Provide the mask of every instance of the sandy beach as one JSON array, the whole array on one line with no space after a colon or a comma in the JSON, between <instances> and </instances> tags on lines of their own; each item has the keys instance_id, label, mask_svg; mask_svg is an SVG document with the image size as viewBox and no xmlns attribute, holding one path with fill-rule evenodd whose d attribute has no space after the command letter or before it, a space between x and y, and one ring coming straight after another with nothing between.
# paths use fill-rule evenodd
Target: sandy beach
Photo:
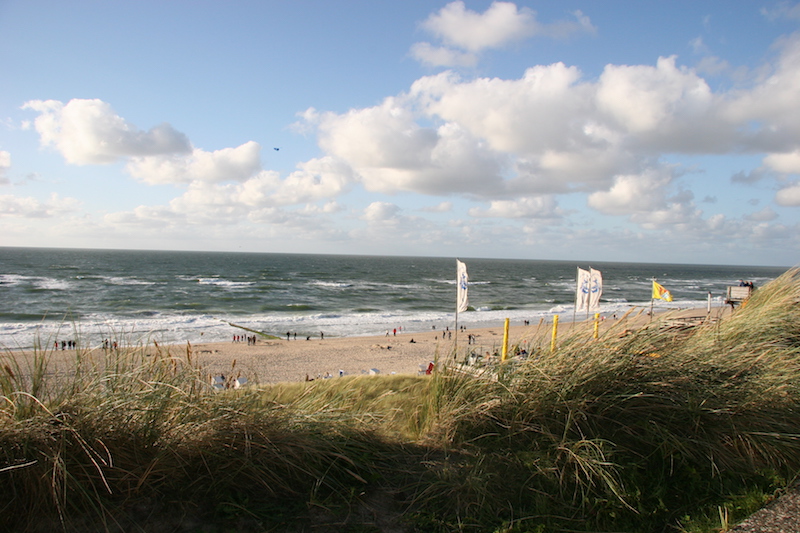
<instances>
[{"instance_id":1,"label":"sandy beach","mask_svg":"<svg viewBox=\"0 0 800 533\"><path fill-rule=\"evenodd\" d=\"M244 378L250 384L267 384L299 381L344 375L381 374L417 374L437 358L451 355L457 342L457 353L463 358L469 351L483 357L488 353L499 353L502 349L504 324L500 323L495 327L463 330L459 332L438 330L426 332L390 332L383 336L321 337L317 335L307 338L302 336L274 339L259 337L254 345L247 342L226 342L200 343L162 347L175 357L186 357L187 350L191 350L193 360L211 375ZM515 346L529 349L533 346L549 348L552 335L552 322L532 324L511 324L509 328L509 351ZM639 328L651 321L645 309L638 309L622 318L607 317L600 321L599 336L609 334L618 335L627 330ZM706 309L669 310L656 315L655 320L701 321L707 317ZM57 350L50 353L52 371L63 375L69 373L75 357L75 350ZM572 323L564 321L559 324L558 333L559 338L572 334L593 335L593 320ZM716 320L731 312L727 307L712 308L711 317ZM234 335L253 336L248 332L232 328L231 339Z\"/></svg>"},{"instance_id":2,"label":"sandy beach","mask_svg":"<svg viewBox=\"0 0 800 533\"><path fill-rule=\"evenodd\" d=\"M416 374L439 356L444 357L452 354L457 341L458 352L462 357L470 351L481 356L502 351L504 324L493 327L460 331L457 336L454 331L438 331L409 333L389 332L388 336L325 338L320 337L272 340L258 339L256 345L250 345L246 342L197 344L191 347L199 362L213 374L240 375L252 382L273 383L311 379L329 376L369 374L373 369L382 374ZM516 345L526 348L532 345L549 347L552 331L552 322L546 323L509 325L509 350ZM626 330L641 327L649 322L649 315L644 310L632 313L621 322L612 318L600 321L599 334L620 334ZM687 309L659 314L655 319L689 321L706 319L706 309ZM573 323L562 322L557 330L559 338L576 333L593 335L593 320ZM729 308L713 308L711 315L715 320L730 312ZM469 336L474 338L469 344Z\"/></svg>"}]
</instances>

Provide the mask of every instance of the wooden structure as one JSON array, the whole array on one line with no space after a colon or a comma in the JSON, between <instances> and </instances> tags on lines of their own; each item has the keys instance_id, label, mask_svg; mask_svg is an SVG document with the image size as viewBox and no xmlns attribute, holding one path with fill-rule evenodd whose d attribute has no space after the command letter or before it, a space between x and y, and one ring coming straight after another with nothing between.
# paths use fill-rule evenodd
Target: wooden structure
<instances>
[{"instance_id":1,"label":"wooden structure","mask_svg":"<svg viewBox=\"0 0 800 533\"><path fill-rule=\"evenodd\" d=\"M742 285L738 286L727 286L727 293L725 303L731 305L732 309L737 304L741 304L749 298L754 289L752 285Z\"/></svg>"}]
</instances>

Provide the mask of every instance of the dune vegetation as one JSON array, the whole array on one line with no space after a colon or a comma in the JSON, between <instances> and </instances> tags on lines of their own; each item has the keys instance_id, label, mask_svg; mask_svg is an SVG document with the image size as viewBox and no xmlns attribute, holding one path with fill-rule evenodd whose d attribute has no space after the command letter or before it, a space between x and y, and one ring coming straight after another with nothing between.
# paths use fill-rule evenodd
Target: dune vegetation
<instances>
[{"instance_id":1,"label":"dune vegetation","mask_svg":"<svg viewBox=\"0 0 800 533\"><path fill-rule=\"evenodd\" d=\"M479 376L459 368L467 353L438 354L440 370L429 376L364 376L215 391L205 371L194 363L191 350L152 346L95 352L78 350L72 374L51 373L49 351L6 351L0 361L0 531L490 531L501 532L601 531L630 532L720 532L747 516L794 481L800 465L800 272L792 270L760 289L727 319L687 329L667 327L662 318L632 332L612 327L596 340L585 334L570 335L551 352L548 338L528 340L535 348L527 359L491 364Z\"/></svg>"}]
</instances>

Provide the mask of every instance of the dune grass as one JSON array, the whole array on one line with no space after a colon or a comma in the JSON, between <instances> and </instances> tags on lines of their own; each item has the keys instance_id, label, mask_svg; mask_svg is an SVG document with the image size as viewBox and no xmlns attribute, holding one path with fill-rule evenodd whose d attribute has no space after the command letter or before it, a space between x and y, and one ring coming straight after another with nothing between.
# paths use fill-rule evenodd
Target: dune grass
<instances>
[{"instance_id":1,"label":"dune grass","mask_svg":"<svg viewBox=\"0 0 800 533\"><path fill-rule=\"evenodd\" d=\"M746 516L794 479L800 466L800 272L793 270L761 289L728 319L688 330L665 329L658 319L633 333L611 328L598 341L579 331L550 352L547 338L526 339L536 356L498 366L477 378L451 367L429 376L363 376L214 392L204 371L193 362L191 347L164 349L154 346L102 351L78 350L71 373L55 373L48 350L6 352L0 361L0 531L382 531L391 523L395 531L476 531L531 532L558 531L719 531Z\"/></svg>"}]
</instances>

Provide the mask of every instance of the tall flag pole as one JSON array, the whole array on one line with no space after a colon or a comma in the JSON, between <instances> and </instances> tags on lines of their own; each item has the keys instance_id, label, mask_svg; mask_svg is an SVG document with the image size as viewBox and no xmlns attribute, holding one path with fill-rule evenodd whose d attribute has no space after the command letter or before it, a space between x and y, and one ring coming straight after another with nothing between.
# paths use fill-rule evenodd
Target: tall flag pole
<instances>
[{"instance_id":1,"label":"tall flag pole","mask_svg":"<svg viewBox=\"0 0 800 533\"><path fill-rule=\"evenodd\" d=\"M456 286L457 286L456 299L455 322L455 328L456 332L455 343L457 346L458 332L458 314L467 310L468 306L468 277L466 265L461 261L457 259Z\"/></svg>"}]
</instances>

